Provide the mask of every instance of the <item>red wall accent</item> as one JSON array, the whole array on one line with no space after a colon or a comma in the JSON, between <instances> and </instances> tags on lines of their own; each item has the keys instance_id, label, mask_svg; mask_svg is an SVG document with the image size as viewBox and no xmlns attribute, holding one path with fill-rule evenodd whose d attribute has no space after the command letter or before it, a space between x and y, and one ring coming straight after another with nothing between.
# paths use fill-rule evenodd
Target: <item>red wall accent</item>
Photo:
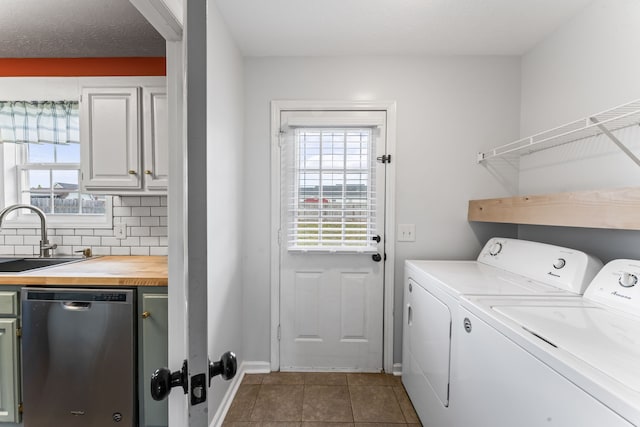
<instances>
[{"instance_id":1,"label":"red wall accent","mask_svg":"<svg viewBox=\"0 0 640 427\"><path fill-rule=\"evenodd\" d=\"M162 57L114 57L112 58L0 58L0 77L69 77L92 76L166 76L166 58Z\"/></svg>"}]
</instances>

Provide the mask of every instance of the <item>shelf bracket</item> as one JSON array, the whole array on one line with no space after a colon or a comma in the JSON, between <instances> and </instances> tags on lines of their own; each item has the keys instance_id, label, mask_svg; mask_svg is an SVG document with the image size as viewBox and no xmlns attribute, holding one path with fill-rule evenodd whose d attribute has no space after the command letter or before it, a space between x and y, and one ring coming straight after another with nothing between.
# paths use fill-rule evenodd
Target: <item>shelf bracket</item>
<instances>
[{"instance_id":1,"label":"shelf bracket","mask_svg":"<svg viewBox=\"0 0 640 427\"><path fill-rule=\"evenodd\" d=\"M607 127L602 124L594 117L590 117L590 120L612 141L617 145L619 149L623 151L627 156L639 166L640 166L640 159L623 144Z\"/></svg>"}]
</instances>

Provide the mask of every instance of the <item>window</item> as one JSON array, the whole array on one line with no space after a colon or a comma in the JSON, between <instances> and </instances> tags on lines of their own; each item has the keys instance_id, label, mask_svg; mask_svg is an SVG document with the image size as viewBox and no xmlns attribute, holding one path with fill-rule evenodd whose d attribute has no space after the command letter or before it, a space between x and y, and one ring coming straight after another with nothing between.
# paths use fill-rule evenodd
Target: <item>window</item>
<instances>
[{"instance_id":1,"label":"window","mask_svg":"<svg viewBox=\"0 0 640 427\"><path fill-rule=\"evenodd\" d=\"M310 128L301 127L293 131L293 160L294 164L289 173L288 228L288 250L363 251L375 250L372 240L376 229L376 167L373 128Z\"/></svg>"},{"instance_id":2,"label":"window","mask_svg":"<svg viewBox=\"0 0 640 427\"><path fill-rule=\"evenodd\" d=\"M109 197L102 195L91 195L80 190L80 154L78 102L71 101L46 102L0 102L0 137L1 135L5 183L4 188L4 204L23 203L35 206L43 210L48 216L50 224L58 226L89 227L111 226L111 202ZM18 210L16 216L6 224L18 226L35 220L34 215L26 210Z\"/></svg>"}]
</instances>

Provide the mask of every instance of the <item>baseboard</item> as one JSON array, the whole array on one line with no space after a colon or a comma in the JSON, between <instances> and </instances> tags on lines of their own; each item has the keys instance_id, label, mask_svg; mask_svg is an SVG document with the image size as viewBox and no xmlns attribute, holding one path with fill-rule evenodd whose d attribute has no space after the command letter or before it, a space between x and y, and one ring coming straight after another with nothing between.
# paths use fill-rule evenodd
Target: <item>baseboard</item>
<instances>
[{"instance_id":1,"label":"baseboard","mask_svg":"<svg viewBox=\"0 0 640 427\"><path fill-rule=\"evenodd\" d=\"M225 394L210 424L210 427L220 427L222 424L244 377L247 374L267 373L271 372L270 366L270 362L250 362L244 361L238 368L237 372Z\"/></svg>"},{"instance_id":2,"label":"baseboard","mask_svg":"<svg viewBox=\"0 0 640 427\"><path fill-rule=\"evenodd\" d=\"M402 374L402 364L400 363L394 363L393 366L393 372L392 372L394 376L401 376Z\"/></svg>"}]
</instances>

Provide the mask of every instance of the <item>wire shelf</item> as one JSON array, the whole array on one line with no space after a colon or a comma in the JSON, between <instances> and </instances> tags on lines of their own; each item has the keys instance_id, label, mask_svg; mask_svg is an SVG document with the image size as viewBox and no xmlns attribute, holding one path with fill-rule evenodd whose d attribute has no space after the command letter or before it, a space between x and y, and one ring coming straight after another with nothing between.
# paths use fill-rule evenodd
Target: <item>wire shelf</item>
<instances>
[{"instance_id":1,"label":"wire shelf","mask_svg":"<svg viewBox=\"0 0 640 427\"><path fill-rule=\"evenodd\" d=\"M478 153L477 161L480 163L493 158L514 158L551 148L604 134L610 138L633 160L640 165L640 160L620 143L611 132L640 124L640 99L567 124L497 147L489 151Z\"/></svg>"}]
</instances>

